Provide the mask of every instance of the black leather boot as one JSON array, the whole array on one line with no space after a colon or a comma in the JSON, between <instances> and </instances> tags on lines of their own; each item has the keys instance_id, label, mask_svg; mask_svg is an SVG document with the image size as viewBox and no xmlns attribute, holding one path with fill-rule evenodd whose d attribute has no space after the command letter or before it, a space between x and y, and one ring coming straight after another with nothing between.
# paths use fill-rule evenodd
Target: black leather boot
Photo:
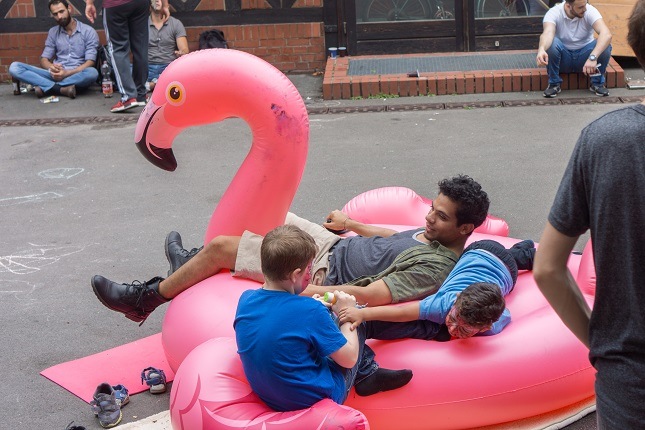
<instances>
[{"instance_id":1,"label":"black leather boot","mask_svg":"<svg viewBox=\"0 0 645 430\"><path fill-rule=\"evenodd\" d=\"M112 310L123 313L127 318L142 324L152 311L160 305L169 301L161 296L158 291L159 284L164 278L156 277L144 283L138 281L134 281L130 284L120 284L109 280L99 275L92 277L92 287L97 298L107 307Z\"/></svg>"},{"instance_id":2,"label":"black leather boot","mask_svg":"<svg viewBox=\"0 0 645 430\"><path fill-rule=\"evenodd\" d=\"M189 251L183 248L181 237L179 233L175 231L171 231L166 237L165 246L165 251L170 267L168 273L168 277L203 249L203 246L199 248L194 248Z\"/></svg>"}]
</instances>

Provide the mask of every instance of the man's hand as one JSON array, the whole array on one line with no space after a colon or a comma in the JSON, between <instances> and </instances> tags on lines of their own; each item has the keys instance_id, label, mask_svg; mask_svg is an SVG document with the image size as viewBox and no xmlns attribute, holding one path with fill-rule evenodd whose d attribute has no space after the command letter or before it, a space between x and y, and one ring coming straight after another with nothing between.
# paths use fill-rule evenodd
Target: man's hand
<instances>
[{"instance_id":1,"label":"man's hand","mask_svg":"<svg viewBox=\"0 0 645 430\"><path fill-rule=\"evenodd\" d=\"M354 296L347 293L341 291L335 290L334 294L337 299L335 303L332 305L332 309L337 315L340 310L347 307L355 307L357 303Z\"/></svg>"},{"instance_id":2,"label":"man's hand","mask_svg":"<svg viewBox=\"0 0 645 430\"><path fill-rule=\"evenodd\" d=\"M540 49L537 54L536 61L538 66L547 66L548 64L548 56L547 52L542 49Z\"/></svg>"},{"instance_id":3,"label":"man's hand","mask_svg":"<svg viewBox=\"0 0 645 430\"><path fill-rule=\"evenodd\" d=\"M97 14L96 9L93 3L93 0L89 1L86 0L86 2L85 15L90 22L90 23L94 24Z\"/></svg>"},{"instance_id":4,"label":"man's hand","mask_svg":"<svg viewBox=\"0 0 645 430\"><path fill-rule=\"evenodd\" d=\"M587 60L584 65L582 70L585 75L591 75L593 74L598 73L598 68L597 70L598 65L597 61L593 61L588 59Z\"/></svg>"},{"instance_id":5,"label":"man's hand","mask_svg":"<svg viewBox=\"0 0 645 430\"><path fill-rule=\"evenodd\" d=\"M349 216L339 210L334 210L326 217L326 222L321 225L329 230L336 231L342 231L347 229L347 221L349 220Z\"/></svg>"},{"instance_id":6,"label":"man's hand","mask_svg":"<svg viewBox=\"0 0 645 430\"><path fill-rule=\"evenodd\" d=\"M54 81L59 82L66 78L68 75L67 71L64 68L61 64L55 63L49 68L50 74L50 75Z\"/></svg>"},{"instance_id":7,"label":"man's hand","mask_svg":"<svg viewBox=\"0 0 645 430\"><path fill-rule=\"evenodd\" d=\"M167 4L163 6L161 12L161 17L164 22L168 20L170 16L170 10L168 5Z\"/></svg>"},{"instance_id":8,"label":"man's hand","mask_svg":"<svg viewBox=\"0 0 645 430\"><path fill-rule=\"evenodd\" d=\"M355 307L347 307L340 310L338 314L339 320L341 324L348 322L352 323L349 330L353 330L357 327L364 321L363 314L363 310Z\"/></svg>"}]
</instances>

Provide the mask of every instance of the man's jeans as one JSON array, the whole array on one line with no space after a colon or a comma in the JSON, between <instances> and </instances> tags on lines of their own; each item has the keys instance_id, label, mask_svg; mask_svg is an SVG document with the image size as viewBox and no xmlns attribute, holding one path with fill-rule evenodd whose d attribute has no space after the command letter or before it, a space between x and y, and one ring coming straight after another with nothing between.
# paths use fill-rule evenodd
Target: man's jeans
<instances>
[{"instance_id":1,"label":"man's jeans","mask_svg":"<svg viewBox=\"0 0 645 430\"><path fill-rule=\"evenodd\" d=\"M548 63L547 68L549 85L554 84L560 85L563 81L559 73L580 73L589 56L596 45L596 39L582 48L577 50L568 50L563 44L559 38L554 38L552 45L547 51L548 57ZM592 85L597 86L605 85L605 73L611 54L611 44L597 57L597 62L601 64L599 68L600 72L600 76L591 77L591 81Z\"/></svg>"},{"instance_id":2,"label":"man's jeans","mask_svg":"<svg viewBox=\"0 0 645 430\"><path fill-rule=\"evenodd\" d=\"M15 78L22 82L40 87L45 92L49 91L56 83L61 87L74 85L79 89L83 89L88 87L93 83L97 81L98 75L98 71L93 67L88 67L79 72L67 77L59 82L54 81L51 76L49 71L41 68L18 62L13 62L9 68L9 73Z\"/></svg>"},{"instance_id":3,"label":"man's jeans","mask_svg":"<svg viewBox=\"0 0 645 430\"><path fill-rule=\"evenodd\" d=\"M162 73L168 66L170 64L153 64L149 63L148 66L148 75L147 82L152 82L153 80L157 80Z\"/></svg>"}]
</instances>

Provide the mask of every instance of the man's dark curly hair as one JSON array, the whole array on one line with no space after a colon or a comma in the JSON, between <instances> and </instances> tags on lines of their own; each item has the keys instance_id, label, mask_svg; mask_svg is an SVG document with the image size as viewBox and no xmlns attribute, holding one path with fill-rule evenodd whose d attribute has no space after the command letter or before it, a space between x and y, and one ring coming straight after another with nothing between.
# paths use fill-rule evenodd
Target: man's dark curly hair
<instances>
[{"instance_id":1,"label":"man's dark curly hair","mask_svg":"<svg viewBox=\"0 0 645 430\"><path fill-rule=\"evenodd\" d=\"M500 318L505 308L505 301L499 286L494 283L473 283L461 292L455 302L455 306L458 317L471 327L483 327L490 326Z\"/></svg>"},{"instance_id":2,"label":"man's dark curly hair","mask_svg":"<svg viewBox=\"0 0 645 430\"><path fill-rule=\"evenodd\" d=\"M63 5L66 9L69 8L69 4L68 4L67 0L51 0L48 2L48 6L51 10L51 6L59 3Z\"/></svg>"},{"instance_id":3,"label":"man's dark curly hair","mask_svg":"<svg viewBox=\"0 0 645 430\"><path fill-rule=\"evenodd\" d=\"M477 229L484 221L488 213L490 202L486 192L482 190L482 186L467 175L458 175L452 178L448 178L443 180L438 183L440 193L454 201L458 205L457 214L457 224L460 225L472 223Z\"/></svg>"}]
</instances>

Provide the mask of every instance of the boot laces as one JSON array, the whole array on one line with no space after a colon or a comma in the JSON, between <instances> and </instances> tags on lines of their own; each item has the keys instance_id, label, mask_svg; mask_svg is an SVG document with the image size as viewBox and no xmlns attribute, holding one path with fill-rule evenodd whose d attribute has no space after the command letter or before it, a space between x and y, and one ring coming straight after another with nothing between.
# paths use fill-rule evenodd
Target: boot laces
<instances>
[{"instance_id":1,"label":"boot laces","mask_svg":"<svg viewBox=\"0 0 645 430\"><path fill-rule=\"evenodd\" d=\"M141 326L149 314L155 308L152 305L150 310L147 310L145 304L145 297L153 293L152 289L145 283L135 280L130 284L126 284L126 290L124 294L123 299L134 306L138 315L145 318L139 325Z\"/></svg>"},{"instance_id":2,"label":"boot laces","mask_svg":"<svg viewBox=\"0 0 645 430\"><path fill-rule=\"evenodd\" d=\"M189 259L196 255L197 253L203 249L203 246L198 248L193 248L189 251L183 248L179 251L178 252L180 256L184 258Z\"/></svg>"}]
</instances>

